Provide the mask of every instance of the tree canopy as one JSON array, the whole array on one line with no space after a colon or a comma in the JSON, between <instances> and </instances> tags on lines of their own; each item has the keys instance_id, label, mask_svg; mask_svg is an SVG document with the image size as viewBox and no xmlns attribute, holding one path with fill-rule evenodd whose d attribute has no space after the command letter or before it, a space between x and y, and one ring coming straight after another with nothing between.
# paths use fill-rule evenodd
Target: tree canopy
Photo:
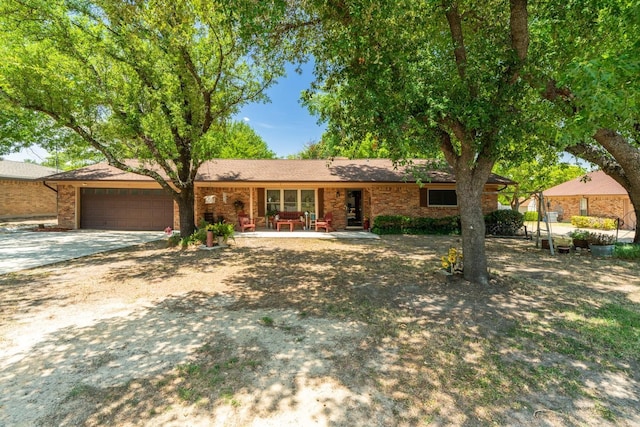
<instances>
[{"instance_id":1,"label":"tree canopy","mask_svg":"<svg viewBox=\"0 0 640 427\"><path fill-rule=\"evenodd\" d=\"M565 19L573 25L553 27L556 56L551 67L547 67L539 71L545 78L544 97L559 106L562 113L557 130L557 138L560 147L581 158L597 165L626 189L637 215L640 211L640 129L640 45L638 37L640 33L640 0L628 1L611 1L604 4L596 3L587 8L581 2L569 2L560 6L547 5L545 19L540 21L551 23ZM640 244L640 233L636 232L634 241Z\"/></svg>"},{"instance_id":2,"label":"tree canopy","mask_svg":"<svg viewBox=\"0 0 640 427\"><path fill-rule=\"evenodd\" d=\"M394 2L361 1L316 2L318 13L324 17L323 36L314 48L319 79L315 90L331 94L329 108L323 109L330 133L343 140L360 141L369 131L386 143L393 158L406 158L410 148L419 147L422 153L441 151L456 175L465 259L464 278L480 284L489 283L484 244L484 225L481 199L485 184L496 161L505 158L516 159L530 156L532 150L524 150L521 142L542 131L540 127L549 123L550 105L541 104L539 95L523 77L529 66L529 8L526 0L513 0L508 3L492 1L482 3L462 1L424 2L413 0Z\"/></svg>"},{"instance_id":3,"label":"tree canopy","mask_svg":"<svg viewBox=\"0 0 640 427\"><path fill-rule=\"evenodd\" d=\"M284 23L293 17L288 1L253 2L220 0L148 1L123 2L115 0L4 0L0 5L0 107L2 118L3 145L18 145L31 135L63 129L104 155L110 164L122 169L152 177L173 196L180 208L180 231L189 235L194 228L193 207L194 178L201 162L213 157L218 146L215 138L223 135L230 118L244 103L264 100L263 90L284 74L284 62L298 57L299 50L288 38ZM140 159L136 166L124 160L129 158Z\"/></svg>"}]
</instances>

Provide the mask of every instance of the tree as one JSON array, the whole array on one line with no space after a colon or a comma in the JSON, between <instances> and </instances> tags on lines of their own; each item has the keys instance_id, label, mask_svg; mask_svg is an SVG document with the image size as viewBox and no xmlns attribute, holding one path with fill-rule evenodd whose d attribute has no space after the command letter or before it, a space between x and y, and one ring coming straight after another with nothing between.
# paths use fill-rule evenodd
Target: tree
<instances>
[{"instance_id":1,"label":"tree","mask_svg":"<svg viewBox=\"0 0 640 427\"><path fill-rule=\"evenodd\" d=\"M343 140L360 141L368 131L385 141L393 158L407 158L407 147L421 146L423 153L439 148L455 173L461 222L465 262L464 275L467 280L486 285L489 279L485 249L485 230L481 200L485 185L496 161L506 158L524 158L530 155L519 143L526 135L538 132L533 123L548 123L547 106L538 101L538 95L522 77L527 70L529 45L529 13L527 0L512 0L507 4L493 0L483 3L445 0L440 2L405 0L397 2L345 1L313 2L324 21L323 32L314 49L319 79L315 89L331 94L330 108L325 109L329 132Z\"/></svg>"},{"instance_id":2,"label":"tree","mask_svg":"<svg viewBox=\"0 0 640 427\"><path fill-rule=\"evenodd\" d=\"M527 199L533 195L549 188L578 177L584 175L586 171L580 166L558 161L556 153L550 152L553 158L538 158L527 161L519 161L516 165L506 161L497 162L494 172L502 176L507 177L517 183L516 187L511 191L504 191L499 194L499 202L510 205L513 210L518 210L521 202Z\"/></svg>"},{"instance_id":3,"label":"tree","mask_svg":"<svg viewBox=\"0 0 640 427\"><path fill-rule=\"evenodd\" d=\"M247 124L243 122L233 122L216 140L216 157L221 158L267 159L271 159L275 158L275 153L269 149L265 141Z\"/></svg>"},{"instance_id":4,"label":"tree","mask_svg":"<svg viewBox=\"0 0 640 427\"><path fill-rule=\"evenodd\" d=\"M105 161L105 157L102 154L86 144L75 144L77 145L72 145L62 150L56 150L51 154L41 163L42 165L62 170L71 170L81 168L93 164Z\"/></svg>"},{"instance_id":5,"label":"tree","mask_svg":"<svg viewBox=\"0 0 640 427\"><path fill-rule=\"evenodd\" d=\"M551 32L557 39L571 41L571 43L558 43L552 69L544 69L540 74L547 78L541 80L546 83L542 91L543 97L559 105L563 113L558 133L558 139L568 152L597 165L620 184L628 193L636 215L640 214L640 109L640 48L637 36L640 32L640 1L612 1L602 4L587 5L571 2L555 5L548 4L543 11L546 15L543 21L566 20L578 23L582 29L580 33L558 26ZM640 243L640 234L636 229L634 243Z\"/></svg>"},{"instance_id":6,"label":"tree","mask_svg":"<svg viewBox=\"0 0 640 427\"><path fill-rule=\"evenodd\" d=\"M5 117L15 117L11 132L5 133L3 146L10 139L14 147L21 142L16 136L32 133L34 129L66 129L103 155L110 164L124 170L152 177L173 197L179 208L181 233L188 235L194 231L194 181L199 166L214 155L229 118L245 103L264 99L263 90L284 73L283 63L295 57L297 49L286 37L287 29L282 24L292 17L287 1L247 2L240 0L183 1L51 0L5 0L0 5L0 109Z\"/></svg>"},{"instance_id":7,"label":"tree","mask_svg":"<svg viewBox=\"0 0 640 427\"><path fill-rule=\"evenodd\" d=\"M370 135L366 135L363 141L356 144L333 144L329 134L325 138L318 142L306 144L304 149L299 153L290 157L300 159L329 159L335 157L345 157L353 159L380 158L389 158L389 151L385 146Z\"/></svg>"}]
</instances>

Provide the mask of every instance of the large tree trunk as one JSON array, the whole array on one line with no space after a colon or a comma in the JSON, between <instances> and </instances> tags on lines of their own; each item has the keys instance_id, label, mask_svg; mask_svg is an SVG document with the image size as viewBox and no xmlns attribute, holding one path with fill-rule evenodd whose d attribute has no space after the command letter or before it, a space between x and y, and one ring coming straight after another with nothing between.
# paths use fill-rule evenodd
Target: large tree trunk
<instances>
[{"instance_id":1,"label":"large tree trunk","mask_svg":"<svg viewBox=\"0 0 640 427\"><path fill-rule=\"evenodd\" d=\"M194 200L195 202L194 188L193 186L189 186L182 189L181 193L174 194L174 198L178 205L180 221L180 234L183 238L189 236L194 233L195 229Z\"/></svg>"},{"instance_id":2,"label":"large tree trunk","mask_svg":"<svg viewBox=\"0 0 640 427\"><path fill-rule=\"evenodd\" d=\"M489 279L485 246L485 226L484 217L482 209L482 194L486 180L481 182L475 181L472 176L464 176L457 173L456 175L457 187L457 197L461 220L461 230L463 247L464 265L464 276L466 280L482 285L488 285Z\"/></svg>"},{"instance_id":3,"label":"large tree trunk","mask_svg":"<svg viewBox=\"0 0 640 427\"><path fill-rule=\"evenodd\" d=\"M578 157L598 165L604 172L615 180L627 191L636 214L636 219L640 213L640 166L640 150L632 145L626 138L613 130L605 129L600 129L592 136L600 146L583 142L569 147L565 149ZM634 243L640 243L640 235L637 225L634 239Z\"/></svg>"},{"instance_id":4,"label":"large tree trunk","mask_svg":"<svg viewBox=\"0 0 640 427\"><path fill-rule=\"evenodd\" d=\"M455 175L458 206L461 219L461 233L463 242L464 270L464 276L466 280L481 285L488 285L489 279L485 247L485 226L482 205L482 197L485 186L495 162L484 152L477 156L471 138L459 122L451 122L454 133L461 142L459 151L452 143L451 136L445 131L440 131L441 143L441 148L449 165L453 168Z\"/></svg>"}]
</instances>

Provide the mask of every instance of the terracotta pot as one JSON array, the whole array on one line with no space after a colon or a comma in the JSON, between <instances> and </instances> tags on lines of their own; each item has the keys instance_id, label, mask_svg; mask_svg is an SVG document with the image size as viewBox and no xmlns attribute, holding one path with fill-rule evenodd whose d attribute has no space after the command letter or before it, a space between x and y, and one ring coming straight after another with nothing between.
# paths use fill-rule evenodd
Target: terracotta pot
<instances>
[{"instance_id":1,"label":"terracotta pot","mask_svg":"<svg viewBox=\"0 0 640 427\"><path fill-rule=\"evenodd\" d=\"M206 247L213 247L214 243L213 245L214 240L213 231L207 231L206 236Z\"/></svg>"}]
</instances>

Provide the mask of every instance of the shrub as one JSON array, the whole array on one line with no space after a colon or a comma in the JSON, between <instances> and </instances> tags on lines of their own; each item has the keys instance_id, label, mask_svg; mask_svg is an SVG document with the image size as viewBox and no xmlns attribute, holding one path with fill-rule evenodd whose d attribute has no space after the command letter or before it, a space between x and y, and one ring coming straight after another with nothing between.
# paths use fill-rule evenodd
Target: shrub
<instances>
[{"instance_id":1,"label":"shrub","mask_svg":"<svg viewBox=\"0 0 640 427\"><path fill-rule=\"evenodd\" d=\"M617 224L615 219L609 218L600 217L582 216L571 216L571 224L576 227L581 228L590 228L606 230L612 230L616 229Z\"/></svg>"},{"instance_id":2,"label":"shrub","mask_svg":"<svg viewBox=\"0 0 640 427\"><path fill-rule=\"evenodd\" d=\"M590 233L589 231L585 230L576 229L568 233L569 237L576 240L588 240Z\"/></svg>"},{"instance_id":3,"label":"shrub","mask_svg":"<svg viewBox=\"0 0 640 427\"><path fill-rule=\"evenodd\" d=\"M614 249L614 256L618 258L632 260L640 260L640 244L624 243L617 243Z\"/></svg>"},{"instance_id":4,"label":"shrub","mask_svg":"<svg viewBox=\"0 0 640 427\"><path fill-rule=\"evenodd\" d=\"M524 215L523 220L527 222L531 222L539 220L538 219L538 212L536 211L528 211L524 213Z\"/></svg>"},{"instance_id":5,"label":"shrub","mask_svg":"<svg viewBox=\"0 0 640 427\"><path fill-rule=\"evenodd\" d=\"M616 240L616 236L602 233L597 233L589 232L587 238L588 242L592 245L610 245L614 244Z\"/></svg>"},{"instance_id":6,"label":"shrub","mask_svg":"<svg viewBox=\"0 0 640 427\"><path fill-rule=\"evenodd\" d=\"M385 234L460 234L460 221L459 216L451 216L440 218L418 217L414 218L400 215L383 215L375 218L372 230L374 233L382 235Z\"/></svg>"},{"instance_id":7,"label":"shrub","mask_svg":"<svg viewBox=\"0 0 640 427\"><path fill-rule=\"evenodd\" d=\"M515 235L518 230L524 225L524 216L519 212L512 210L497 210L485 216L485 223L487 231L490 234L504 236L510 236Z\"/></svg>"}]
</instances>

